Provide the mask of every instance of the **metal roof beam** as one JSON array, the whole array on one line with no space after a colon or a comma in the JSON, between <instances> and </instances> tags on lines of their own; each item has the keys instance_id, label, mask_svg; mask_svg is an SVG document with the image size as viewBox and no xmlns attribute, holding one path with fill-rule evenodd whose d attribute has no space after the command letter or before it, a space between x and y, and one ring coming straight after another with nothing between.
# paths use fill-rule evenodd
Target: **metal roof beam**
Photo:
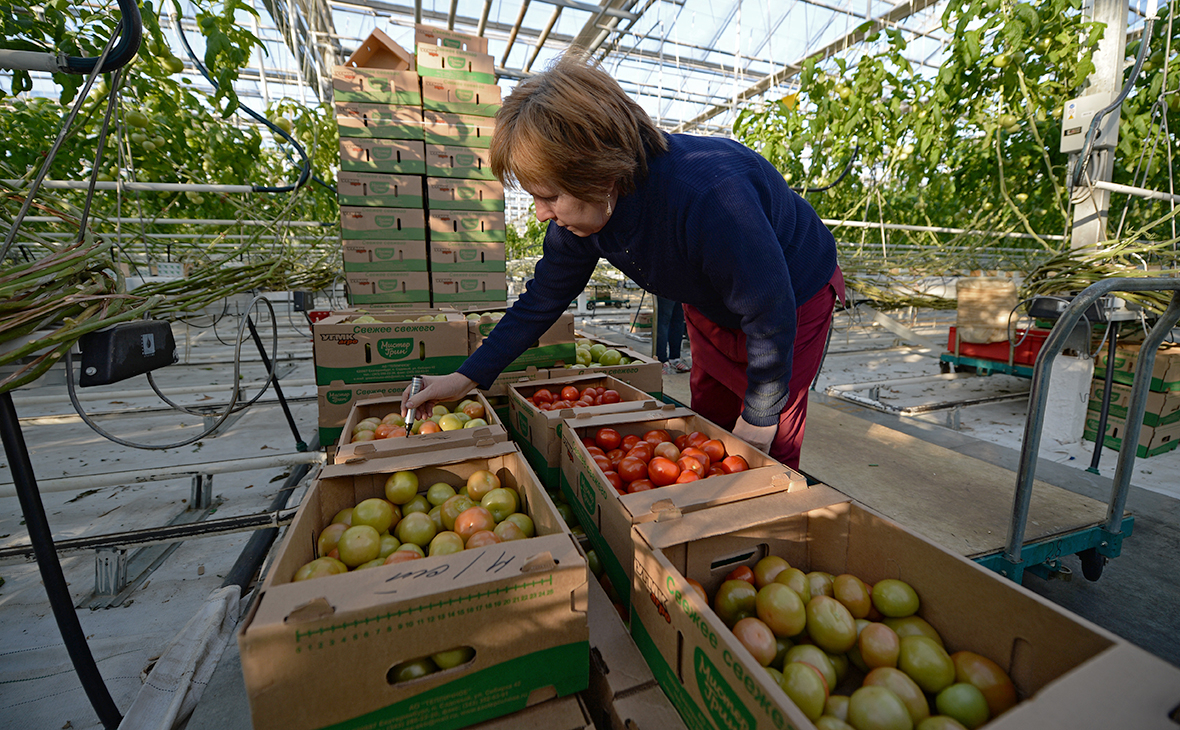
<instances>
[{"instance_id":1,"label":"metal roof beam","mask_svg":"<svg viewBox=\"0 0 1180 730\"><path fill-rule=\"evenodd\" d=\"M899 4L880 16L863 24L856 29L776 72L765 77L736 95L734 102L743 103L760 95L802 71L802 66L808 59L822 58L845 49L864 40L867 36L877 32L936 3L938 0L910 0ZM731 109L731 105L716 105L674 129L675 132L683 132Z\"/></svg>"}]
</instances>

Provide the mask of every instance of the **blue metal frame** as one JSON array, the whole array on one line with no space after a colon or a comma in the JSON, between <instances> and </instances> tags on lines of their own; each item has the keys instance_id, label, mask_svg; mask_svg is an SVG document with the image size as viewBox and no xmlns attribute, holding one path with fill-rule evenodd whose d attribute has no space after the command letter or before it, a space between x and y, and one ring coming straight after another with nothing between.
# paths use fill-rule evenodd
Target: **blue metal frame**
<instances>
[{"instance_id":1,"label":"blue metal frame","mask_svg":"<svg viewBox=\"0 0 1180 730\"><path fill-rule=\"evenodd\" d=\"M1064 555L1075 554L1091 548L1096 548L1098 553L1108 558L1119 557L1123 539L1132 534L1135 516L1125 514L1118 533L1110 533L1104 525L1097 525L1060 536L1023 544L1019 563L1013 563L1006 559L1002 550L975 558L975 562L1018 583L1022 581L1024 572L1028 571L1043 577L1060 570L1059 558Z\"/></svg>"}]
</instances>

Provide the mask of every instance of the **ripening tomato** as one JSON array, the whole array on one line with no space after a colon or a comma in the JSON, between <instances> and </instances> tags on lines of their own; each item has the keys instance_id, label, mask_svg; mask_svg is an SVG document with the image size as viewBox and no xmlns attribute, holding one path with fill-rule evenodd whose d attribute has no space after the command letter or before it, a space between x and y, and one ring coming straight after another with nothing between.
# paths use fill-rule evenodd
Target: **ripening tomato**
<instances>
[{"instance_id":1,"label":"ripening tomato","mask_svg":"<svg viewBox=\"0 0 1180 730\"><path fill-rule=\"evenodd\" d=\"M713 439L703 443L700 447L709 457L713 463L718 463L723 461L726 457L726 450L723 442L719 440Z\"/></svg>"},{"instance_id":2,"label":"ripening tomato","mask_svg":"<svg viewBox=\"0 0 1180 730\"><path fill-rule=\"evenodd\" d=\"M599 429L596 433L593 440L596 445L608 452L620 448L622 441L622 437L616 429L605 427Z\"/></svg>"},{"instance_id":3,"label":"ripening tomato","mask_svg":"<svg viewBox=\"0 0 1180 730\"><path fill-rule=\"evenodd\" d=\"M628 493L634 493L654 489L655 485L648 479L638 479L629 483L626 488Z\"/></svg>"},{"instance_id":4,"label":"ripening tomato","mask_svg":"<svg viewBox=\"0 0 1180 730\"><path fill-rule=\"evenodd\" d=\"M655 456L648 464L648 473L649 477L654 484L658 486L665 486L675 482L680 473L680 469L674 462L667 458L659 456Z\"/></svg>"},{"instance_id":5,"label":"ripening tomato","mask_svg":"<svg viewBox=\"0 0 1180 730\"><path fill-rule=\"evenodd\" d=\"M753 584L755 581L754 571L749 567L744 565L739 565L732 570L725 576L724 580L742 580Z\"/></svg>"},{"instance_id":6,"label":"ripening tomato","mask_svg":"<svg viewBox=\"0 0 1180 730\"><path fill-rule=\"evenodd\" d=\"M603 472L612 470L612 465L609 459L603 455L595 455L592 457L597 467Z\"/></svg>"},{"instance_id":7,"label":"ripening tomato","mask_svg":"<svg viewBox=\"0 0 1180 730\"><path fill-rule=\"evenodd\" d=\"M602 470L607 480L616 491L620 491L623 486L622 480L618 473L614 470Z\"/></svg>"},{"instance_id":8,"label":"ripening tomato","mask_svg":"<svg viewBox=\"0 0 1180 730\"><path fill-rule=\"evenodd\" d=\"M606 389L601 394L602 404L610 404L619 403L621 400L621 396L616 390L610 389Z\"/></svg>"},{"instance_id":9,"label":"ripening tomato","mask_svg":"<svg viewBox=\"0 0 1180 730\"><path fill-rule=\"evenodd\" d=\"M659 443L672 440L670 434L665 429L653 429L645 433L643 438L646 442L650 443L653 447Z\"/></svg>"},{"instance_id":10,"label":"ripening tomato","mask_svg":"<svg viewBox=\"0 0 1180 730\"><path fill-rule=\"evenodd\" d=\"M690 456L683 456L677 461L677 465L681 470L682 474L686 472L693 473L699 478L704 477L706 471L702 464L696 459Z\"/></svg>"},{"instance_id":11,"label":"ripening tomato","mask_svg":"<svg viewBox=\"0 0 1180 730\"><path fill-rule=\"evenodd\" d=\"M580 393L577 388L571 385L563 387L560 393L561 400L575 401L580 397Z\"/></svg>"},{"instance_id":12,"label":"ripening tomato","mask_svg":"<svg viewBox=\"0 0 1180 730\"><path fill-rule=\"evenodd\" d=\"M624 436L620 446L626 450L629 450L638 444L642 440L637 435L629 434Z\"/></svg>"},{"instance_id":13,"label":"ripening tomato","mask_svg":"<svg viewBox=\"0 0 1180 730\"><path fill-rule=\"evenodd\" d=\"M706 472L707 472L714 462L705 452L698 448L692 447L688 447L681 452L681 457L690 457L696 459L702 466Z\"/></svg>"},{"instance_id":14,"label":"ripening tomato","mask_svg":"<svg viewBox=\"0 0 1180 730\"><path fill-rule=\"evenodd\" d=\"M627 483L647 478L648 466L645 461L634 456L626 456L618 464L617 471L622 480Z\"/></svg>"},{"instance_id":15,"label":"ripening tomato","mask_svg":"<svg viewBox=\"0 0 1180 730\"><path fill-rule=\"evenodd\" d=\"M743 457L739 455L731 455L724 458L720 466L726 474L730 474L745 471L749 469L749 465Z\"/></svg>"},{"instance_id":16,"label":"ripening tomato","mask_svg":"<svg viewBox=\"0 0 1180 730\"><path fill-rule=\"evenodd\" d=\"M596 445L590 445L586 447L588 452L593 456L597 455L600 456L605 456L606 452L601 448Z\"/></svg>"},{"instance_id":17,"label":"ripening tomato","mask_svg":"<svg viewBox=\"0 0 1180 730\"><path fill-rule=\"evenodd\" d=\"M662 442L654 446L653 452L655 456L661 456L675 462L680 458L680 449L676 447L674 443L670 442Z\"/></svg>"},{"instance_id":18,"label":"ripening tomato","mask_svg":"<svg viewBox=\"0 0 1180 730\"><path fill-rule=\"evenodd\" d=\"M690 588L696 590L701 598L707 603L708 601L706 593L701 583L691 578L687 578L686 581Z\"/></svg>"},{"instance_id":19,"label":"ripening tomato","mask_svg":"<svg viewBox=\"0 0 1180 730\"><path fill-rule=\"evenodd\" d=\"M699 448L701 444L709 440L709 437L705 434L699 431L695 431L688 434L686 441L690 447Z\"/></svg>"},{"instance_id":20,"label":"ripening tomato","mask_svg":"<svg viewBox=\"0 0 1180 730\"><path fill-rule=\"evenodd\" d=\"M380 424L374 431L374 439L381 439L390 438L397 428L397 427L392 424Z\"/></svg>"},{"instance_id":21,"label":"ripening tomato","mask_svg":"<svg viewBox=\"0 0 1180 730\"><path fill-rule=\"evenodd\" d=\"M721 465L712 465L706 470L705 478L711 477L719 475L724 475L728 473Z\"/></svg>"},{"instance_id":22,"label":"ripening tomato","mask_svg":"<svg viewBox=\"0 0 1180 730\"><path fill-rule=\"evenodd\" d=\"M641 442L627 452L627 456L634 456L644 461L645 463L650 461L654 456L654 450L651 445L645 442Z\"/></svg>"},{"instance_id":23,"label":"ripening tomato","mask_svg":"<svg viewBox=\"0 0 1180 730\"><path fill-rule=\"evenodd\" d=\"M687 445L687 434L682 434L676 437L673 441L677 448L683 450Z\"/></svg>"},{"instance_id":24,"label":"ripening tomato","mask_svg":"<svg viewBox=\"0 0 1180 730\"><path fill-rule=\"evenodd\" d=\"M556 400L552 392L546 388L541 388L534 392L531 398L534 403L551 403Z\"/></svg>"},{"instance_id":25,"label":"ripening tomato","mask_svg":"<svg viewBox=\"0 0 1180 730\"><path fill-rule=\"evenodd\" d=\"M678 476L675 483L687 483L699 480L701 477L692 471L682 471Z\"/></svg>"}]
</instances>

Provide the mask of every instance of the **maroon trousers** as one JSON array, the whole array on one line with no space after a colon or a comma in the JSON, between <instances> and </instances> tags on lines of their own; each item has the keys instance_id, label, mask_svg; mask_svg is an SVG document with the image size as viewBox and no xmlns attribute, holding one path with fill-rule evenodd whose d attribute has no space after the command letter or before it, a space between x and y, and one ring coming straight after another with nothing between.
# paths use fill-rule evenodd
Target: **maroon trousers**
<instances>
[{"instance_id":1,"label":"maroon trousers","mask_svg":"<svg viewBox=\"0 0 1180 730\"><path fill-rule=\"evenodd\" d=\"M731 431L742 411L747 383L746 368L748 364L745 335L741 330L718 326L690 305L684 305L686 327L689 334L692 358L690 382L692 410ZM835 300L844 298L844 283L841 270L837 268L829 283L810 299L797 308L797 327L788 399L780 414L777 432L770 451L772 457L794 469L798 469L807 409L807 392L819 369L832 319Z\"/></svg>"}]
</instances>

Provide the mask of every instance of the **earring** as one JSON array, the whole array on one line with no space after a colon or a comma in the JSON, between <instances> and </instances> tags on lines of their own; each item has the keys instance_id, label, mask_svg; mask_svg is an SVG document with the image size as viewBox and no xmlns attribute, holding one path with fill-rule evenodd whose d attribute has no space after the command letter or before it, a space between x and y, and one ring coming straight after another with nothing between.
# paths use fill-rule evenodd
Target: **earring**
<instances>
[{"instance_id":1,"label":"earring","mask_svg":"<svg viewBox=\"0 0 1180 730\"><path fill-rule=\"evenodd\" d=\"M610 217L612 213L612 209L611 202L609 195L608 196L607 205L606 209L606 213L607 217Z\"/></svg>"}]
</instances>

